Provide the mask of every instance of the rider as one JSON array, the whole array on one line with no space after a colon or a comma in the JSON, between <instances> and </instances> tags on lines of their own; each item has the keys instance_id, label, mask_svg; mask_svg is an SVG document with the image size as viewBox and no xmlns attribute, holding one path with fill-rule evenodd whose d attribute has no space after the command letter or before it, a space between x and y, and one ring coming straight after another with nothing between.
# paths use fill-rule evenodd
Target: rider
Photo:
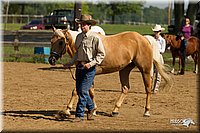
<instances>
[{"instance_id":1,"label":"rider","mask_svg":"<svg viewBox=\"0 0 200 133\"><path fill-rule=\"evenodd\" d=\"M103 60L105 56L105 52L104 47L101 40L97 35L96 33L91 31L91 26L96 24L96 21L92 19L93 18L89 15L84 14L83 16L82 14L80 19L76 19L77 24L81 24L81 28L82 32L77 35L75 43L75 48L77 51L70 62L65 64L64 67L67 68L71 66L76 63L77 63L76 68L76 86L78 97L79 97L76 109L75 119L71 122L78 122L83 121L84 117L84 109L86 108L88 109L87 120L94 120L93 115L94 108L94 104L88 92L91 87L93 81L96 73L96 65L99 65Z\"/></svg>"},{"instance_id":2,"label":"rider","mask_svg":"<svg viewBox=\"0 0 200 133\"><path fill-rule=\"evenodd\" d=\"M177 74L184 75L185 65L186 51L186 46L187 42L185 38L183 33L182 32L178 32L177 35L176 40L179 40L180 38L181 42L180 49L179 49L181 57L181 61L182 67L180 73Z\"/></svg>"},{"instance_id":3,"label":"rider","mask_svg":"<svg viewBox=\"0 0 200 133\"><path fill-rule=\"evenodd\" d=\"M158 45L158 47L160 51L160 59L162 64L164 64L163 56L161 55L165 52L166 46L166 42L164 38L160 35L163 30L165 30L165 28L162 28L161 25L157 25L157 23L153 29L152 27L152 29L154 33L154 38L155 38ZM161 80L161 76L157 70L155 68L156 76L156 80L153 87L153 92L156 93L157 93L158 90L160 85Z\"/></svg>"},{"instance_id":4,"label":"rider","mask_svg":"<svg viewBox=\"0 0 200 133\"><path fill-rule=\"evenodd\" d=\"M181 27L181 31L186 39L187 39L191 36L193 32L193 28L191 24L190 26L190 20L187 16L185 19L185 24Z\"/></svg>"}]
</instances>

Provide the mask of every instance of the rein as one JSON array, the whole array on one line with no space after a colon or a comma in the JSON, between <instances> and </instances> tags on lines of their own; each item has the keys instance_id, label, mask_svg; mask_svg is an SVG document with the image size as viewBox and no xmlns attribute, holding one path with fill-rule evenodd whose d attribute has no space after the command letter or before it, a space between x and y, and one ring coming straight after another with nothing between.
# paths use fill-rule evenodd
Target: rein
<instances>
[{"instance_id":1,"label":"rein","mask_svg":"<svg viewBox=\"0 0 200 133\"><path fill-rule=\"evenodd\" d=\"M76 81L76 79L73 74L71 68L68 68L72 77L73 80Z\"/></svg>"}]
</instances>

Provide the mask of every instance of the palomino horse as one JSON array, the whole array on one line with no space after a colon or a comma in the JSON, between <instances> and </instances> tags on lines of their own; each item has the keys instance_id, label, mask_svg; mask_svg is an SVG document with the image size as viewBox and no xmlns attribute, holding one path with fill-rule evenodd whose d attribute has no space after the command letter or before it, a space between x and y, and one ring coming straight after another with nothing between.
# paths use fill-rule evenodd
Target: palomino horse
<instances>
[{"instance_id":1,"label":"palomino horse","mask_svg":"<svg viewBox=\"0 0 200 133\"><path fill-rule=\"evenodd\" d=\"M164 37L166 41L167 45L171 46L170 47L171 55L172 53L173 63L172 61L173 68L171 72L174 73L175 59L177 57L179 57L179 71L180 69L181 62L180 58L181 56L179 51L180 45L180 39L178 40L176 40L176 36L174 35L168 34L164 34ZM198 59L198 54L200 41L197 37L191 36L192 37L188 38L186 48L186 56L190 56L191 55L194 61L195 65L194 73L197 73L198 71L197 63Z\"/></svg>"},{"instance_id":2,"label":"palomino horse","mask_svg":"<svg viewBox=\"0 0 200 133\"><path fill-rule=\"evenodd\" d=\"M157 47L156 42L154 38L150 36L145 37L136 32L124 32L114 35L106 36L99 34L98 35L102 41L105 49L106 55L103 61L97 68L96 74L105 74L119 71L120 80L122 87L122 91L120 96L116 103L111 115L115 115L119 114L119 109L130 88L129 81L129 75L132 69L136 66L138 67L142 75L146 93L146 104L145 109L144 116L150 116L150 99L152 84L151 78L151 74L152 64L154 63L159 72L162 76L165 81L165 83L170 85L171 79L169 75L165 72L165 68L160 62L160 57L155 57L159 51ZM59 30L54 28L54 34L51 39L51 53L49 59L49 64L55 65L55 61L63 55L67 51L71 57L75 54L74 43L72 37L70 33L72 31L63 30ZM72 93L73 94L65 112L65 115L70 115L70 109L72 108L73 102L77 94L75 88ZM90 96L94 99L94 90L90 90ZM153 53L153 48L156 49ZM96 103L95 106L96 108Z\"/></svg>"}]
</instances>

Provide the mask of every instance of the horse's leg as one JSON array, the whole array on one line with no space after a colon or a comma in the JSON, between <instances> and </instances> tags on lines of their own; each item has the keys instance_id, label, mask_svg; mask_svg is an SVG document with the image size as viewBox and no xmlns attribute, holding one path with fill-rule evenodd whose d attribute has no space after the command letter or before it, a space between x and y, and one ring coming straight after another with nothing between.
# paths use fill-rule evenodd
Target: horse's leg
<instances>
[{"instance_id":1,"label":"horse's leg","mask_svg":"<svg viewBox=\"0 0 200 133\"><path fill-rule=\"evenodd\" d=\"M149 117L150 115L149 110L150 112L150 103L151 89L151 81L150 72L146 71L145 71L141 73L143 74L142 75L145 87L146 95L147 93L146 99L146 103L144 115L145 116Z\"/></svg>"},{"instance_id":2,"label":"horse's leg","mask_svg":"<svg viewBox=\"0 0 200 133\"><path fill-rule=\"evenodd\" d=\"M197 66L198 62L198 53L195 53L191 55L194 61L195 65L194 71L193 72L197 74L198 72L198 64Z\"/></svg>"},{"instance_id":3,"label":"horse's leg","mask_svg":"<svg viewBox=\"0 0 200 133\"><path fill-rule=\"evenodd\" d=\"M115 106L113 110L111 115L113 116L117 116L119 113L119 107L120 109L122 102L123 104L123 101L127 95L128 93L129 87L130 89L129 80L129 75L131 70L135 67L134 63L129 64L127 67L126 67L123 69L119 71L120 80L122 87L122 91L119 98L118 99L115 104Z\"/></svg>"},{"instance_id":4,"label":"horse's leg","mask_svg":"<svg viewBox=\"0 0 200 133\"><path fill-rule=\"evenodd\" d=\"M72 108L75 98L77 97L77 93L76 89L77 88L73 89L72 94L70 101L67 106L67 108L63 111L59 111L56 115L55 113L55 118L59 120L61 119L65 119L67 117L65 116L70 116L71 115L70 111Z\"/></svg>"},{"instance_id":5,"label":"horse's leg","mask_svg":"<svg viewBox=\"0 0 200 133\"><path fill-rule=\"evenodd\" d=\"M152 71L153 63L149 61L151 60L145 60L145 62L142 60L138 60L137 63L138 65L137 66L139 69L142 75L143 80L145 88L146 94L146 102L144 116L145 116L149 117L150 115L150 98L152 91L152 80L151 75L152 77Z\"/></svg>"},{"instance_id":6,"label":"horse's leg","mask_svg":"<svg viewBox=\"0 0 200 133\"><path fill-rule=\"evenodd\" d=\"M70 100L65 111L65 114L69 116L70 115L71 115L70 111L72 108L74 101L77 96L77 93L76 88L72 91L72 95Z\"/></svg>"},{"instance_id":7,"label":"horse's leg","mask_svg":"<svg viewBox=\"0 0 200 133\"><path fill-rule=\"evenodd\" d=\"M181 71L183 68L182 58L183 57L179 56L179 69L178 73L181 73Z\"/></svg>"},{"instance_id":8,"label":"horse's leg","mask_svg":"<svg viewBox=\"0 0 200 133\"><path fill-rule=\"evenodd\" d=\"M77 93L76 88L72 91L72 95L70 100L65 111L63 112L68 116L72 115L71 114L70 112L72 108L74 101L77 96ZM95 111L94 110L94 115L96 115L96 110L97 108L96 103L94 99L94 89L92 86L89 91L90 96L92 99L94 103L94 107Z\"/></svg>"},{"instance_id":9,"label":"horse's leg","mask_svg":"<svg viewBox=\"0 0 200 133\"><path fill-rule=\"evenodd\" d=\"M72 108L74 101L77 96L76 88L72 91L72 95L70 100L65 111L66 115L70 115L70 111ZM95 111L94 110L94 115L96 115L96 110L97 108L96 103L94 99L94 88L91 87L89 91L90 96L92 99L94 103L94 107Z\"/></svg>"},{"instance_id":10,"label":"horse's leg","mask_svg":"<svg viewBox=\"0 0 200 133\"><path fill-rule=\"evenodd\" d=\"M172 68L171 73L174 73L175 69L175 57L172 53L172 59L173 57L172 64Z\"/></svg>"}]
</instances>

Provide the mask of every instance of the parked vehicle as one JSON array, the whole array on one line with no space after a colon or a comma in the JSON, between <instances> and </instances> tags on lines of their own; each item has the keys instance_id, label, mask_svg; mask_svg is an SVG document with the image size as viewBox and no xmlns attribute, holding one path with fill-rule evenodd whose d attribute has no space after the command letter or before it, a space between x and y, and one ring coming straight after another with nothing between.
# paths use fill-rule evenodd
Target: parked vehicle
<instances>
[{"instance_id":1,"label":"parked vehicle","mask_svg":"<svg viewBox=\"0 0 200 133\"><path fill-rule=\"evenodd\" d=\"M46 28L45 27L42 20L35 19L35 20L30 21L29 23L21 27L21 29L25 29L36 30L40 30L38 29L42 30Z\"/></svg>"},{"instance_id":2,"label":"parked vehicle","mask_svg":"<svg viewBox=\"0 0 200 133\"><path fill-rule=\"evenodd\" d=\"M74 23L74 10L67 9L69 10L63 9L58 9L60 10L55 10L47 16L44 16L44 23L45 29L50 29L52 26L53 25L57 28L63 29L70 28L68 29L73 29Z\"/></svg>"}]
</instances>

